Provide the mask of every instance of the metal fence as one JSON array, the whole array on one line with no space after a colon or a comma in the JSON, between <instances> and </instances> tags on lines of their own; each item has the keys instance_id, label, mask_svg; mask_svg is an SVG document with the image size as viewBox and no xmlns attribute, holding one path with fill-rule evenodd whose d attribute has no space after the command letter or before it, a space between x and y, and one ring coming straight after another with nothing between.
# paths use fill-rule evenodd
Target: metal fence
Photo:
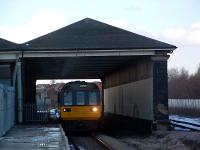
<instances>
[{"instance_id":1,"label":"metal fence","mask_svg":"<svg viewBox=\"0 0 200 150\"><path fill-rule=\"evenodd\" d=\"M0 136L4 135L15 123L15 92L13 87L11 87L4 85L0 84Z\"/></svg>"},{"instance_id":2,"label":"metal fence","mask_svg":"<svg viewBox=\"0 0 200 150\"><path fill-rule=\"evenodd\" d=\"M172 115L178 115L191 116L200 117L200 99L170 99L168 100L169 108L169 114Z\"/></svg>"},{"instance_id":3,"label":"metal fence","mask_svg":"<svg viewBox=\"0 0 200 150\"><path fill-rule=\"evenodd\" d=\"M48 106L46 105L29 104L28 104L24 104L23 107L23 115L24 113L23 117L24 123L47 123L48 121Z\"/></svg>"}]
</instances>

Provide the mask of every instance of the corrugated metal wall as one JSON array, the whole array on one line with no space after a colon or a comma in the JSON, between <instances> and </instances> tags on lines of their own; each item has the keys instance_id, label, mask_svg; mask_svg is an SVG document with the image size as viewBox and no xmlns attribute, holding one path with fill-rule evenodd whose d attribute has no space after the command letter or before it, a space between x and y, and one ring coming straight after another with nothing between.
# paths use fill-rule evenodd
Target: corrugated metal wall
<instances>
[{"instance_id":1,"label":"corrugated metal wall","mask_svg":"<svg viewBox=\"0 0 200 150\"><path fill-rule=\"evenodd\" d=\"M168 100L169 108L169 114L172 115L182 115L199 117L200 115L200 99L170 99Z\"/></svg>"},{"instance_id":2,"label":"corrugated metal wall","mask_svg":"<svg viewBox=\"0 0 200 150\"><path fill-rule=\"evenodd\" d=\"M14 124L15 122L15 92L13 87L8 86L0 84L0 136L4 135Z\"/></svg>"}]
</instances>

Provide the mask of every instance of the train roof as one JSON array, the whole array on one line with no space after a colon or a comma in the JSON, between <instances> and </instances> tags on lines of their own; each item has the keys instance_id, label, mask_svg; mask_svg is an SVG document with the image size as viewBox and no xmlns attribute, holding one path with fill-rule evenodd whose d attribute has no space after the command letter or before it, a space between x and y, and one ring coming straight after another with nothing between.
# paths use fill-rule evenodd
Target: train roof
<instances>
[{"instance_id":1,"label":"train roof","mask_svg":"<svg viewBox=\"0 0 200 150\"><path fill-rule=\"evenodd\" d=\"M62 91L69 89L87 89L85 88L90 89L99 89L98 85L96 83L92 82L78 81L71 81L73 82L69 82L65 84L61 90Z\"/></svg>"}]
</instances>

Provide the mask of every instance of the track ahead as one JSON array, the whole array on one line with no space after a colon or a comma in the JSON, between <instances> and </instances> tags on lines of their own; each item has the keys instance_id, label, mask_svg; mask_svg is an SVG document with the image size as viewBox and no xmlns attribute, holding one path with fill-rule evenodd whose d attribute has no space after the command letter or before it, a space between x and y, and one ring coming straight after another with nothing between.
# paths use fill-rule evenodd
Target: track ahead
<instances>
[{"instance_id":1,"label":"track ahead","mask_svg":"<svg viewBox=\"0 0 200 150\"><path fill-rule=\"evenodd\" d=\"M183 121L172 119L170 119L170 124L175 127L179 127L192 130L195 131L200 131L200 124L191 123L189 122Z\"/></svg>"},{"instance_id":2,"label":"track ahead","mask_svg":"<svg viewBox=\"0 0 200 150\"><path fill-rule=\"evenodd\" d=\"M111 150L111 148L105 143L98 138L98 136L90 135L92 136L88 136L72 135L68 135L68 139L70 147L71 150L95 150L93 149L98 150Z\"/></svg>"}]
</instances>

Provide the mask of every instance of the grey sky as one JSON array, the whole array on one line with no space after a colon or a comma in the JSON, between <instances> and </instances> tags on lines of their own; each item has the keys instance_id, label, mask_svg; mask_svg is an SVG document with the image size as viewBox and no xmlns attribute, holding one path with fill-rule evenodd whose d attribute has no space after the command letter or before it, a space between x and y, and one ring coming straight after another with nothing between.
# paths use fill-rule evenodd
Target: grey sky
<instances>
[{"instance_id":1,"label":"grey sky","mask_svg":"<svg viewBox=\"0 0 200 150\"><path fill-rule=\"evenodd\" d=\"M91 0L46 0L1 0L0 5L0 37L14 42L21 43L37 37L87 17L95 19L143 35L176 45L178 48L174 53L169 60L169 68L176 67L180 68L184 67L192 73L195 71L200 61L200 0L156 0L152 1L144 0L103 0L99 1Z\"/></svg>"}]
</instances>

